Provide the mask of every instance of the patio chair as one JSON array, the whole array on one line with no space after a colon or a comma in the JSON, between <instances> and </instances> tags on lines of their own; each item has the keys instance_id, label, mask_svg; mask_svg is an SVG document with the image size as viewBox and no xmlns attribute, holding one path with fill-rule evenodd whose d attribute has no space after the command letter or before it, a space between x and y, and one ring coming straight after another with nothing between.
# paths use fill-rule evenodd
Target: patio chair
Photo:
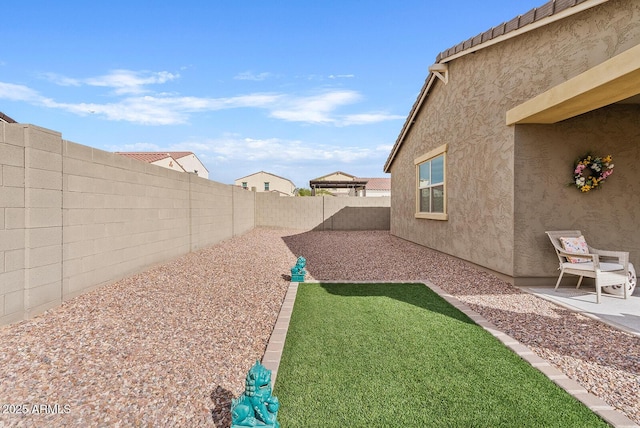
<instances>
[{"instance_id":1,"label":"patio chair","mask_svg":"<svg viewBox=\"0 0 640 428\"><path fill-rule=\"evenodd\" d=\"M611 294L623 295L626 300L635 288L636 282L635 268L629 261L629 252L597 250L586 243L582 234L579 230L567 230L563 231L546 231L555 249L559 262L560 275L554 288L556 291L564 274L571 274L579 277L576 288L580 287L583 277L595 278L596 302L600 304L601 291L602 289Z\"/></svg>"}]
</instances>

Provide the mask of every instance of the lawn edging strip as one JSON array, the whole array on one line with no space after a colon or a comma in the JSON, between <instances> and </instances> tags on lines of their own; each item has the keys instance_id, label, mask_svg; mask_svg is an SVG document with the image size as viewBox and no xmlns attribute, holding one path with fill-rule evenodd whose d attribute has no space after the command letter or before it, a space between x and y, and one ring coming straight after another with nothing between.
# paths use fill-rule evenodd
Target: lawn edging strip
<instances>
[{"instance_id":1,"label":"lawn edging strip","mask_svg":"<svg viewBox=\"0 0 640 428\"><path fill-rule=\"evenodd\" d=\"M500 341L524 360L541 372L552 381L590 409L608 423L615 427L625 428L630 427L640 428L633 421L598 397L590 393L586 389L519 342L501 331L494 325L479 314L472 310L465 304L450 294L428 281L410 281L414 283L422 283L472 320ZM299 283L291 282L288 288L275 325L261 363L268 369L272 371L272 386L275 387L276 378L295 301ZM306 281L310 283L326 283L361 284L373 283L377 281ZM408 281L379 281L387 283L405 283Z\"/></svg>"}]
</instances>

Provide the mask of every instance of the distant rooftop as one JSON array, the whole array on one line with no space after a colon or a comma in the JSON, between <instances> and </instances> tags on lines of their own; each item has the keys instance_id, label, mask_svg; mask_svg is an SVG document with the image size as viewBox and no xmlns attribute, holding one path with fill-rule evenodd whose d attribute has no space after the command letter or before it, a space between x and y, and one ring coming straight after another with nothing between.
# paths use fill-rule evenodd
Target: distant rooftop
<instances>
[{"instance_id":1,"label":"distant rooftop","mask_svg":"<svg viewBox=\"0 0 640 428\"><path fill-rule=\"evenodd\" d=\"M391 190L391 178L361 178L361 180L367 180L366 186L366 190Z\"/></svg>"},{"instance_id":2,"label":"distant rooftop","mask_svg":"<svg viewBox=\"0 0 640 428\"><path fill-rule=\"evenodd\" d=\"M115 153L149 163L157 162L157 161L171 157L178 161L181 158L190 155L194 154L191 152L115 152Z\"/></svg>"},{"instance_id":3,"label":"distant rooftop","mask_svg":"<svg viewBox=\"0 0 640 428\"><path fill-rule=\"evenodd\" d=\"M17 123L17 121L16 121L10 117L1 112L0 113L0 121L2 121L8 123Z\"/></svg>"}]
</instances>

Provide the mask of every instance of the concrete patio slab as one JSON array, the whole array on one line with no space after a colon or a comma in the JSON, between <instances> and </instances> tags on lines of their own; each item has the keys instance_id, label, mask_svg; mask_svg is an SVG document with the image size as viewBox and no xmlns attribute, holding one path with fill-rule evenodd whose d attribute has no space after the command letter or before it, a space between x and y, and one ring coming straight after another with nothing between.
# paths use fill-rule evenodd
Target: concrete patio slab
<instances>
[{"instance_id":1,"label":"concrete patio slab","mask_svg":"<svg viewBox=\"0 0 640 428\"><path fill-rule=\"evenodd\" d=\"M552 287L522 287L521 289L573 311L578 312L588 317L602 321L613 327L640 337L640 289L636 288L634 294L625 299L621 296L612 295L602 292L601 303L596 303L595 287L583 287L579 289L572 287L560 287L556 290Z\"/></svg>"}]
</instances>

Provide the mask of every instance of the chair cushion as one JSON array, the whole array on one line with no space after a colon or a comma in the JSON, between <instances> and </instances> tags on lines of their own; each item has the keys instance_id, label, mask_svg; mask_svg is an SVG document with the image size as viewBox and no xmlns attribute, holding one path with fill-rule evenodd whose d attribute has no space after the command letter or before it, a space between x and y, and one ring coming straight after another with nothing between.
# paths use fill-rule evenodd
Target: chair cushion
<instances>
[{"instance_id":1,"label":"chair cushion","mask_svg":"<svg viewBox=\"0 0 640 428\"><path fill-rule=\"evenodd\" d=\"M593 262L589 261L590 262L572 263L563 263L563 268L575 270L593 271L594 269ZM624 268L623 265L617 263L603 262L599 262L600 270L604 272L611 272L625 269Z\"/></svg>"},{"instance_id":2,"label":"chair cushion","mask_svg":"<svg viewBox=\"0 0 640 428\"><path fill-rule=\"evenodd\" d=\"M588 254L589 252L587 244L584 238L581 234L579 237L561 237L560 240L565 251L572 253L581 254ZM573 257L567 256L568 261L572 263L586 263L591 261L592 259L588 258L578 257Z\"/></svg>"}]
</instances>

